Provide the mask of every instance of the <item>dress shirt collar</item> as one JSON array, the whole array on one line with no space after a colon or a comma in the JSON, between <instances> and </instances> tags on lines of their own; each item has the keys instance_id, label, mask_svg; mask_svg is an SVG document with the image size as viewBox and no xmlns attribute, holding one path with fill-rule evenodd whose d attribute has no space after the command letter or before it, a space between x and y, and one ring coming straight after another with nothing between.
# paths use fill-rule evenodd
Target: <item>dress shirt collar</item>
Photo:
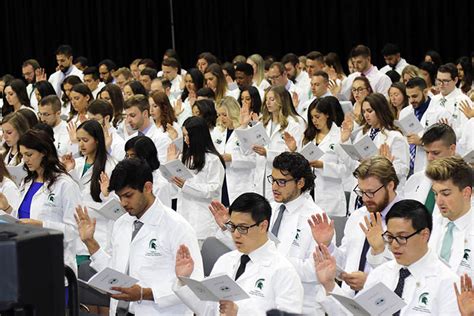
<instances>
[{"instance_id":1,"label":"dress shirt collar","mask_svg":"<svg viewBox=\"0 0 474 316\"><path fill-rule=\"evenodd\" d=\"M462 216L454 221L453 221L455 228L460 229L458 230L463 231L467 229L472 223L473 218L472 217L473 212L472 214L471 208L467 213ZM447 226L450 221L448 218L444 217L443 216L442 225L443 228L447 227Z\"/></svg>"},{"instance_id":2,"label":"dress shirt collar","mask_svg":"<svg viewBox=\"0 0 474 316\"><path fill-rule=\"evenodd\" d=\"M290 214L299 210L305 202L306 201L306 197L304 193L301 193L300 196L293 200L289 202L285 203L278 204L278 206L277 211L278 211L280 206L284 204L286 208L286 209Z\"/></svg>"},{"instance_id":3,"label":"dress shirt collar","mask_svg":"<svg viewBox=\"0 0 474 316\"><path fill-rule=\"evenodd\" d=\"M395 265L397 272L402 268L407 268L416 281L420 281L428 274L432 273L434 271L430 271L429 267L437 260L439 260L429 248L425 255L415 262L408 266L404 266L397 263Z\"/></svg>"},{"instance_id":4,"label":"dress shirt collar","mask_svg":"<svg viewBox=\"0 0 474 316\"><path fill-rule=\"evenodd\" d=\"M397 194L394 199L381 211L381 215L384 222L385 222L386 215L387 215L389 211L396 202L400 201L400 199Z\"/></svg>"},{"instance_id":5,"label":"dress shirt collar","mask_svg":"<svg viewBox=\"0 0 474 316\"><path fill-rule=\"evenodd\" d=\"M269 252L272 252L276 250L276 248L274 242L267 240L267 242L265 243L260 247L256 249L250 253L248 255L253 263L263 263L268 262L273 260L272 256L269 256ZM240 261L240 257L239 255L239 259Z\"/></svg>"}]
</instances>

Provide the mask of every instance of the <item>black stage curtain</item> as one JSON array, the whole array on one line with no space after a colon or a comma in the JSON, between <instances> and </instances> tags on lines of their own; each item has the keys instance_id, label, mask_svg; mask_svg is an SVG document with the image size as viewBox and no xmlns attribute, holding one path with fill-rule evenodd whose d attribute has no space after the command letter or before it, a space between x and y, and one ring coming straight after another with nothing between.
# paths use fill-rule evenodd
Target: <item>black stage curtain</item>
<instances>
[{"instance_id":1,"label":"black stage curtain","mask_svg":"<svg viewBox=\"0 0 474 316\"><path fill-rule=\"evenodd\" d=\"M384 65L380 50L387 41L397 43L402 50L402 56L412 63L418 64L428 49L434 49L441 53L444 61L452 61L463 55L469 55L473 49L474 24L471 19L474 14L474 0L399 0L329 0L274 1L246 0L173 0L176 47L185 68L194 67L196 55L204 51L211 51L223 61L230 60L237 54L249 55L257 52L264 56L271 54L278 58L289 51L300 55L316 49L324 53L335 51L343 61L354 44L363 43L372 48L373 62L378 65ZM0 74L11 73L16 76L21 75L21 62L34 56L51 74L55 64L54 51L59 44L68 43L73 46L76 56L82 55L88 57L92 65L104 58L112 58L119 66L128 65L135 57L149 57L160 63L164 50L171 47L170 0L142 0L128 1L106 0L7 0L0 1L1 25Z\"/></svg>"}]
</instances>

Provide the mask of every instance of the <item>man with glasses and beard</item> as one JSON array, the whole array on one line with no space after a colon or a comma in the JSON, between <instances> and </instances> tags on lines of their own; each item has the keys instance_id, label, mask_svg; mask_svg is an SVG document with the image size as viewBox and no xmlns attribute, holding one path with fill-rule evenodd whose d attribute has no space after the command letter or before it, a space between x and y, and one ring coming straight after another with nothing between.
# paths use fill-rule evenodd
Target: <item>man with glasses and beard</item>
<instances>
[{"instance_id":1,"label":"man with glasses and beard","mask_svg":"<svg viewBox=\"0 0 474 316\"><path fill-rule=\"evenodd\" d=\"M353 174L357 178L358 184L354 190L357 196L362 199L364 206L354 211L349 218L346 224L341 246L337 247L332 243L334 232L334 225L325 214L312 216L310 223L314 239L318 244L327 246L332 256L336 258L337 263L345 272L339 276L343 281L341 288L347 295L352 296L363 288L368 275L376 265L368 261L368 253L384 258L393 258L386 248L381 236L386 226L385 218L392 205L399 200L395 190L399 182L394 168L390 160L381 156L374 156L361 162Z\"/></svg>"}]
</instances>

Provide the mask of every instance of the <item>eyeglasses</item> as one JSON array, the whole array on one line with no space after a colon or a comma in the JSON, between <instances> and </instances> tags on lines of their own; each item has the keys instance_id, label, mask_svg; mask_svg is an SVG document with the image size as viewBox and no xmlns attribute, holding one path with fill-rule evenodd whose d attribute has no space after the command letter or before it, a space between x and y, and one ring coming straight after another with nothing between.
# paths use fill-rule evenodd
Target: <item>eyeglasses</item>
<instances>
[{"instance_id":1,"label":"eyeglasses","mask_svg":"<svg viewBox=\"0 0 474 316\"><path fill-rule=\"evenodd\" d=\"M247 234L249 229L253 227L257 226L261 223L256 223L252 225L248 226L242 225L235 225L231 222L229 221L224 224L224 225L231 233L235 232L236 229L240 234Z\"/></svg>"},{"instance_id":2,"label":"eyeglasses","mask_svg":"<svg viewBox=\"0 0 474 316\"><path fill-rule=\"evenodd\" d=\"M435 81L436 85L445 85L449 84L452 80L453 79L446 79L442 80L440 79L436 79Z\"/></svg>"},{"instance_id":3,"label":"eyeglasses","mask_svg":"<svg viewBox=\"0 0 474 316\"><path fill-rule=\"evenodd\" d=\"M351 90L353 94L357 93L361 93L363 91L368 89L366 88L360 87L358 88L352 88Z\"/></svg>"},{"instance_id":4,"label":"eyeglasses","mask_svg":"<svg viewBox=\"0 0 474 316\"><path fill-rule=\"evenodd\" d=\"M363 196L364 195L369 198L372 199L378 191L384 187L384 185L383 185L379 187L379 188L372 192L366 192L359 189L357 185L353 190L353 191L357 196L362 198Z\"/></svg>"},{"instance_id":5,"label":"eyeglasses","mask_svg":"<svg viewBox=\"0 0 474 316\"><path fill-rule=\"evenodd\" d=\"M274 179L272 175L268 175L267 178L268 182L272 184L276 182L279 187L285 187L287 183L288 182L292 181L296 181L298 180L294 178L290 179Z\"/></svg>"},{"instance_id":6,"label":"eyeglasses","mask_svg":"<svg viewBox=\"0 0 474 316\"><path fill-rule=\"evenodd\" d=\"M46 113L39 112L37 113L39 117L50 117L48 116L52 115L54 114Z\"/></svg>"},{"instance_id":7,"label":"eyeglasses","mask_svg":"<svg viewBox=\"0 0 474 316\"><path fill-rule=\"evenodd\" d=\"M268 79L272 81L277 79L282 76L282 74L278 74L280 75L268 77Z\"/></svg>"},{"instance_id":8,"label":"eyeglasses","mask_svg":"<svg viewBox=\"0 0 474 316\"><path fill-rule=\"evenodd\" d=\"M393 236L387 231L381 235L385 243L390 244L394 241L395 239L399 246L400 245L406 245L409 238L413 237L414 236L423 230L425 228L422 228L407 236Z\"/></svg>"}]
</instances>

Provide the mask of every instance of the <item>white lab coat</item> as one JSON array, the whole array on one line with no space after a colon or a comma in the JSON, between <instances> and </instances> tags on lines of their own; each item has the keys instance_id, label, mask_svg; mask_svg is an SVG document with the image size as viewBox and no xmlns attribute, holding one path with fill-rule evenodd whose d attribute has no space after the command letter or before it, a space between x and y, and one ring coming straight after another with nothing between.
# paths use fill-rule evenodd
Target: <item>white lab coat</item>
<instances>
[{"instance_id":1,"label":"white lab coat","mask_svg":"<svg viewBox=\"0 0 474 316\"><path fill-rule=\"evenodd\" d=\"M182 188L177 188L173 183L172 186L178 190L177 201L177 210L191 225L196 231L199 240L203 240L210 236L214 235L218 228L211 213L208 208L212 200L220 200L225 171L223 166L218 156L210 153L205 153L205 167L199 172L196 170L190 170L194 175L194 177L186 181Z\"/></svg>"},{"instance_id":2,"label":"white lab coat","mask_svg":"<svg viewBox=\"0 0 474 316\"><path fill-rule=\"evenodd\" d=\"M471 208L466 214L454 221L455 227L453 231L453 243L451 249L451 254L449 262L447 262L452 271L460 276L466 273L472 277L474 276L473 271L473 266L472 251L474 248L474 213ZM433 228L429 243L430 248L440 257L441 250L449 219L442 216L433 217Z\"/></svg>"},{"instance_id":3,"label":"white lab coat","mask_svg":"<svg viewBox=\"0 0 474 316\"><path fill-rule=\"evenodd\" d=\"M120 161L124 159L125 157L125 142L123 138L119 135L117 131L114 127L110 127L109 132L112 138L111 148L110 149L109 153L116 161Z\"/></svg>"},{"instance_id":4,"label":"white lab coat","mask_svg":"<svg viewBox=\"0 0 474 316\"><path fill-rule=\"evenodd\" d=\"M440 106L435 104L431 100L429 105L422 117L419 123L424 127L424 131L422 131L417 135L421 138L424 132L432 125L438 122L443 118L450 120L451 119L450 114L446 109ZM414 169L414 173L424 170L426 166L427 162L426 153L421 145L417 145L416 148L415 160ZM410 113L414 113L413 105L409 105L402 109L400 113L400 119L406 116Z\"/></svg>"},{"instance_id":5,"label":"white lab coat","mask_svg":"<svg viewBox=\"0 0 474 316\"><path fill-rule=\"evenodd\" d=\"M66 154L72 150L71 147L71 143L69 135L67 128L67 124L65 121L61 120L59 124L57 126L53 127L54 137L54 144L56 148L59 157L60 157Z\"/></svg>"},{"instance_id":6,"label":"white lab coat","mask_svg":"<svg viewBox=\"0 0 474 316\"><path fill-rule=\"evenodd\" d=\"M464 125L462 133L461 131L462 136L461 137L458 141L457 149L458 153L464 156L465 155L471 151L474 150L474 118L472 118L465 124Z\"/></svg>"},{"instance_id":7,"label":"white lab coat","mask_svg":"<svg viewBox=\"0 0 474 316\"><path fill-rule=\"evenodd\" d=\"M158 154L158 158L161 163L165 163L167 160L167 151L168 147L171 142L171 140L167 135L163 133L158 131L158 129L152 120L150 120L150 126L147 131L143 134L150 138L154 143L156 147ZM134 131L134 133L128 136L127 140L136 136L138 136L138 131Z\"/></svg>"},{"instance_id":8,"label":"white lab coat","mask_svg":"<svg viewBox=\"0 0 474 316\"><path fill-rule=\"evenodd\" d=\"M231 203L239 196L243 193L250 192L254 192L253 183L256 165L256 153L253 151L247 155L244 154L239 144L239 141L234 130L227 141L226 140L227 131L225 128L222 132L217 126L213 131L213 139L215 147L221 155L225 154L229 154L233 157L231 162L226 162L226 167L225 171L226 175L227 188L229 197L229 202Z\"/></svg>"},{"instance_id":9,"label":"white lab coat","mask_svg":"<svg viewBox=\"0 0 474 316\"><path fill-rule=\"evenodd\" d=\"M113 250L110 255L101 248L91 256L91 267L98 271L107 267L126 273L139 280L138 284L142 287L152 289L154 301L131 302L129 311L137 316L160 315L193 315L172 291L172 286L176 278L175 269L176 253L181 244L187 245L194 260L194 270L191 278L202 279L203 275L202 261L195 233L191 226L177 213L163 205L159 200L155 199L153 203L140 219L144 224L131 243L134 222L137 218L128 214L121 216L114 224L112 236L112 246ZM110 309L110 315L115 316L118 301L111 298Z\"/></svg>"},{"instance_id":10,"label":"white lab coat","mask_svg":"<svg viewBox=\"0 0 474 316\"><path fill-rule=\"evenodd\" d=\"M47 80L50 82L59 98L61 98L62 94L61 85L63 81L65 78L73 75L78 76L82 81L83 79L83 75L82 71L78 69L75 65L71 65L66 74L59 70L50 75L49 79Z\"/></svg>"},{"instance_id":11,"label":"white lab coat","mask_svg":"<svg viewBox=\"0 0 474 316\"><path fill-rule=\"evenodd\" d=\"M325 153L320 159L323 163L323 168L316 168L314 169L316 177L315 182L315 203L325 211L330 216L346 216L346 201L343 184L343 180L350 176L350 171L344 163L344 161L335 151L336 146L340 143L340 130L335 123L333 123L329 132L318 146Z\"/></svg>"},{"instance_id":12,"label":"white lab coat","mask_svg":"<svg viewBox=\"0 0 474 316\"><path fill-rule=\"evenodd\" d=\"M13 210L18 209L21 203L21 197L19 189L14 182L10 179L4 176L3 180L0 184L0 193L4 194Z\"/></svg>"},{"instance_id":13,"label":"white lab coat","mask_svg":"<svg viewBox=\"0 0 474 316\"><path fill-rule=\"evenodd\" d=\"M391 130L382 130L376 136L373 141L377 148L386 142L389 147L392 156L394 156L393 165L400 182L397 187L397 192L403 192L403 190L409 170L409 163L410 159L408 142L404 136L399 131ZM339 155L344 161L351 173L359 166L360 162L352 159L347 155L343 155L341 146L335 151L340 153ZM349 213L351 213L354 209L356 197L352 191L351 194L349 204ZM353 143L355 143L365 135L362 130L357 135ZM370 129L366 132L369 133Z\"/></svg>"},{"instance_id":14,"label":"white lab coat","mask_svg":"<svg viewBox=\"0 0 474 316\"><path fill-rule=\"evenodd\" d=\"M159 199L161 203L170 208L171 208L173 195L176 193L172 190L170 182L164 178L159 169L157 169L153 171L153 192L155 196Z\"/></svg>"},{"instance_id":15,"label":"white lab coat","mask_svg":"<svg viewBox=\"0 0 474 316\"><path fill-rule=\"evenodd\" d=\"M282 131L280 131L280 123L276 124L274 129L272 132L272 121L270 120L265 127L266 132L270 139L270 143L265 146L267 152L266 157L257 155L256 166L256 170L254 180L254 184L257 193L261 194L270 201L273 201L273 196L271 188L271 184L267 181L266 177L271 174L273 166L272 166L274 158L283 152L289 151L283 138L283 134L285 131L292 135L295 139L297 144L301 144L301 140L303 136L304 130L301 124L300 120L303 120L299 117L295 118L288 116L288 126Z\"/></svg>"},{"instance_id":16,"label":"white lab coat","mask_svg":"<svg viewBox=\"0 0 474 316\"><path fill-rule=\"evenodd\" d=\"M407 66L409 65L404 58L401 58L400 60L395 67L395 71L396 71L401 75L402 75L403 69ZM380 72L385 74L389 71L394 69L389 65L388 64L386 65L380 69Z\"/></svg>"},{"instance_id":17,"label":"white lab coat","mask_svg":"<svg viewBox=\"0 0 474 316\"><path fill-rule=\"evenodd\" d=\"M301 314L303 302L303 288L297 273L294 268L288 260L276 250L274 243L272 241L268 241L263 245L249 254L251 260L247 265L245 271L236 282L251 298L234 302L239 306L238 315L266 315L267 310L278 309L287 312ZM217 302L206 302L200 301L188 287L175 284L174 289L179 298L198 315L219 315L219 306ZM221 274L225 274L234 279L238 268L240 264L240 258L243 254L236 250L221 256L217 261L212 269L211 276Z\"/></svg>"},{"instance_id":18,"label":"white lab coat","mask_svg":"<svg viewBox=\"0 0 474 316\"><path fill-rule=\"evenodd\" d=\"M17 164L16 165L16 160L19 153L19 151L12 157L10 161L8 161L8 158L11 152L11 147L4 155L4 162L6 166L19 166L23 164L23 162L20 158L20 162Z\"/></svg>"},{"instance_id":19,"label":"white lab coat","mask_svg":"<svg viewBox=\"0 0 474 316\"><path fill-rule=\"evenodd\" d=\"M92 218L96 218L96 227L95 238L103 249L107 252L111 252L111 234L113 225L113 221L105 217L91 208L88 208L89 214ZM86 201L92 202L94 201L91 195L90 185L93 169L93 165L82 175L85 162L85 157L80 157L75 160L76 162L75 168L70 172L71 176L79 183L82 194L82 204ZM113 170L117 162L110 156L108 156L104 172L110 177ZM88 250L80 239L78 238L76 248L78 255L89 255Z\"/></svg>"},{"instance_id":20,"label":"white lab coat","mask_svg":"<svg viewBox=\"0 0 474 316\"><path fill-rule=\"evenodd\" d=\"M43 221L43 228L54 229L63 233L64 237L64 258L65 264L72 268L77 274L76 251L76 243L79 238L74 216L76 206L80 205L82 197L78 184L68 175L60 175L50 189L48 189L48 183L44 183L42 187L35 194L32 199L30 211L30 218ZM31 185L31 181L23 184L20 190L22 197L22 202ZM18 209L12 210L12 216L18 217Z\"/></svg>"},{"instance_id":21,"label":"white lab coat","mask_svg":"<svg viewBox=\"0 0 474 316\"><path fill-rule=\"evenodd\" d=\"M383 94L385 96L387 96L390 87L392 83L390 78L384 73L378 70L377 67L372 65L372 66L365 75L369 81L372 88L375 92ZM354 72L344 79L343 78L340 94L337 95L338 99L343 101L350 100L351 94L352 83L356 77L361 76L361 72Z\"/></svg>"},{"instance_id":22,"label":"white lab coat","mask_svg":"<svg viewBox=\"0 0 474 316\"><path fill-rule=\"evenodd\" d=\"M423 204L425 204L427 197L432 186L432 182L426 175L424 169L412 175L407 181L405 186L403 195L405 199L411 199L416 200ZM433 213L432 212L433 217L440 216L439 208L435 202Z\"/></svg>"}]
</instances>

